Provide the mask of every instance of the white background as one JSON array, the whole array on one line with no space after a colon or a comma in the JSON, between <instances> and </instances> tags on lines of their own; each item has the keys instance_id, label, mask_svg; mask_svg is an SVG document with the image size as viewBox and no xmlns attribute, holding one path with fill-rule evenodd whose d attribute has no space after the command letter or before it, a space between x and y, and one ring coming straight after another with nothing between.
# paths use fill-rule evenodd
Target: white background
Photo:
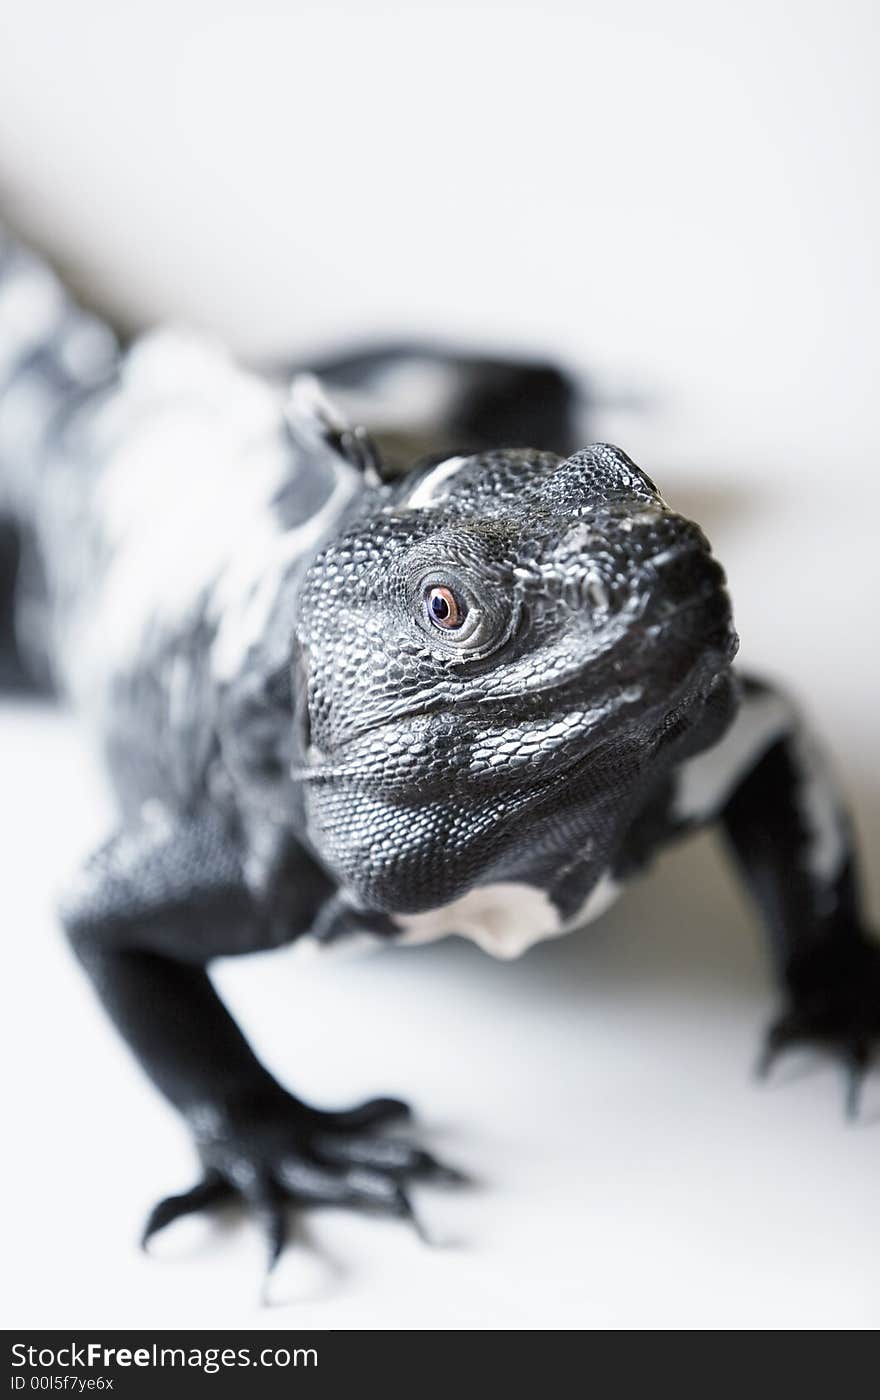
<instances>
[{"instance_id":1,"label":"white background","mask_svg":"<svg viewBox=\"0 0 880 1400\"><path fill-rule=\"evenodd\" d=\"M0 197L18 224L63 262L92 299L135 327L167 317L212 330L245 354L297 353L366 332L436 331L480 344L542 348L589 369L604 400L588 431L620 442L711 535L730 575L746 662L785 678L810 709L853 803L877 923L880 766L877 744L878 292L877 10L872 3L739 3L355 4L156 0L149 6L4 0L0 52ZM795 1057L761 1090L748 1073L772 999L754 919L709 838L671 855L593 930L500 966L460 943L308 968L294 952L222 968L222 984L272 1065L305 1093L329 1102L390 1090L417 1101L434 1147L479 1175L479 1190L418 1194L428 1224L450 1243L427 1252L399 1225L333 1213L312 1216L276 1284L293 1305L259 1309L260 1243L248 1225L179 1226L156 1262L134 1251L136 1224L158 1193L187 1184L192 1163L180 1130L118 1046L61 943L51 915L52 893L67 868L110 821L97 777L70 720L48 708L6 702L0 709L0 849L4 854L5 1220L6 1326L637 1327L869 1327L880 1323L880 1082L869 1085L862 1125L845 1127L838 1072Z\"/></svg>"}]
</instances>

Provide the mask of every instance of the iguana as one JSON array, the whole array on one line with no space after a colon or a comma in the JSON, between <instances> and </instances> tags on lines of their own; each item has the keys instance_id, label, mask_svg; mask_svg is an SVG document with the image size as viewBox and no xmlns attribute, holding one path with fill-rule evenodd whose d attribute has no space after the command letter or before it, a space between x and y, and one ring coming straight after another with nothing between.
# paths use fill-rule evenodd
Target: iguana
<instances>
[{"instance_id":1,"label":"iguana","mask_svg":"<svg viewBox=\"0 0 880 1400\"><path fill-rule=\"evenodd\" d=\"M502 958L590 921L662 845L717 822L766 922L783 1007L766 1040L765 1060L795 1041L818 1042L842 1055L851 1071L850 1108L880 1031L880 953L859 912L849 825L820 758L790 703L767 684L739 675L732 665L737 646L724 574L699 527L669 508L649 476L616 447L600 443L572 452L469 438L468 414L446 413L461 439L389 480L372 437L339 416L313 378L298 376L290 393L194 338L160 330L121 351L107 328L74 305L44 263L8 239L0 247L0 481L5 512L21 543L18 613L24 635L98 736L118 800L118 826L62 899L65 932L106 1011L153 1082L189 1124L202 1169L196 1186L155 1206L144 1238L177 1217L237 1196L260 1217L274 1262L285 1241L285 1203L331 1203L409 1214L408 1179L443 1170L421 1147L381 1132L406 1106L383 1097L343 1111L322 1111L293 1096L257 1059L211 984L211 959L283 946L308 935L325 945L365 931L380 941L419 942L457 932ZM530 386L514 375L521 410Z\"/></svg>"}]
</instances>

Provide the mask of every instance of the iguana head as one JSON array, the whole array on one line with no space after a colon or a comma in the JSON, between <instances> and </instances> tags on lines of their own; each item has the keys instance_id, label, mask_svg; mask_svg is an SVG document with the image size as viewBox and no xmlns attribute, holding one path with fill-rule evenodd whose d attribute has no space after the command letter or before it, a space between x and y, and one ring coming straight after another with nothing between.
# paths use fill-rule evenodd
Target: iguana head
<instances>
[{"instance_id":1,"label":"iguana head","mask_svg":"<svg viewBox=\"0 0 880 1400\"><path fill-rule=\"evenodd\" d=\"M297 633L303 690L301 751L294 770L304 789L310 840L355 900L369 907L402 912L435 907L481 883L602 860L604 845L663 762L671 740L699 722L707 698L737 649L723 573L699 527L668 509L651 480L616 447L596 444L564 460L550 453L502 450L433 462L397 483L368 491L359 512L313 562L299 598Z\"/></svg>"}]
</instances>

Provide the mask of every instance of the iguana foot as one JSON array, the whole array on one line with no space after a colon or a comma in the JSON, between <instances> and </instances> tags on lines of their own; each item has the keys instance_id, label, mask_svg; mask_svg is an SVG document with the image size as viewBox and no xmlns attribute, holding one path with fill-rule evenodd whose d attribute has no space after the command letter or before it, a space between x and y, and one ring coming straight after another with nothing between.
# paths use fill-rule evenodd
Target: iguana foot
<instances>
[{"instance_id":1,"label":"iguana foot","mask_svg":"<svg viewBox=\"0 0 880 1400\"><path fill-rule=\"evenodd\" d=\"M768 1029L758 1069L765 1077L778 1055L794 1045L813 1044L842 1060L847 1072L846 1112L851 1119L857 1117L863 1081L880 1042L880 945L858 932L849 938L822 945L801 957L788 973L789 1007Z\"/></svg>"},{"instance_id":2,"label":"iguana foot","mask_svg":"<svg viewBox=\"0 0 880 1400\"><path fill-rule=\"evenodd\" d=\"M144 1248L158 1231L183 1216L237 1199L257 1216L268 1246L268 1271L276 1265L287 1239L287 1206L312 1205L367 1207L410 1220L424 1238L405 1186L415 1178L454 1183L465 1179L457 1172L440 1164L429 1153L407 1141L379 1135L379 1130L392 1119L410 1115L407 1106L397 1099L373 1099L347 1111L319 1111L280 1091L262 1100L249 1098L233 1109L202 1108L190 1115L204 1175L189 1191L162 1199L151 1212L141 1237Z\"/></svg>"}]
</instances>

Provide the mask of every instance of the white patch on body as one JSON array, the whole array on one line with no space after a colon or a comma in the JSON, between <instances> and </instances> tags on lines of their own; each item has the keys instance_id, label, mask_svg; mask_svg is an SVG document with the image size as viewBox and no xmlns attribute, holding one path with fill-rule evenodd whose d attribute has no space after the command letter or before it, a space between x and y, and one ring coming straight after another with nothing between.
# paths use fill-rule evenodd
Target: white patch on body
<instances>
[{"instance_id":1,"label":"white patch on body","mask_svg":"<svg viewBox=\"0 0 880 1400\"><path fill-rule=\"evenodd\" d=\"M599 918L620 896L622 885L606 872L600 878L578 911L565 925L563 931L572 931L585 926Z\"/></svg>"},{"instance_id":2,"label":"white patch on body","mask_svg":"<svg viewBox=\"0 0 880 1400\"><path fill-rule=\"evenodd\" d=\"M83 611L79 646L70 647L77 676L72 679L99 694L106 670L127 670L149 637L184 631L201 599L209 619L221 624L213 662L221 679L230 676L263 626L281 576L290 563L320 543L342 505L358 488L357 474L341 466L330 497L313 517L286 531L272 504L300 468L283 425L284 393L238 367L222 350L184 333L162 330L143 339L125 361L121 392L106 407L96 426L97 447L107 461L96 489L95 515L101 522L108 563L96 608Z\"/></svg>"},{"instance_id":3,"label":"white patch on body","mask_svg":"<svg viewBox=\"0 0 880 1400\"><path fill-rule=\"evenodd\" d=\"M231 680L240 669L250 649L262 636L285 572L294 563L318 547L330 531L339 512L358 487L353 475L340 470L330 494L319 510L302 524L284 531L276 524L268 548L264 548L260 539L241 552L223 575L213 599L213 607L221 622L212 652L212 668L218 680Z\"/></svg>"},{"instance_id":4,"label":"white patch on body","mask_svg":"<svg viewBox=\"0 0 880 1400\"><path fill-rule=\"evenodd\" d=\"M419 483L408 499L407 506L411 509L422 509L430 507L434 502L441 486L454 475L469 458L462 456L453 456L434 466Z\"/></svg>"},{"instance_id":5,"label":"white patch on body","mask_svg":"<svg viewBox=\"0 0 880 1400\"><path fill-rule=\"evenodd\" d=\"M42 480L36 466L58 407L75 387L95 384L112 370L116 353L113 332L72 304L55 273L0 229L0 508L25 521L33 516ZM62 375L74 380L65 385Z\"/></svg>"},{"instance_id":6,"label":"white patch on body","mask_svg":"<svg viewBox=\"0 0 880 1400\"><path fill-rule=\"evenodd\" d=\"M799 731L793 746L793 755L799 770L800 781L796 797L804 824L809 834L809 841L804 858L804 864L811 875L822 884L831 884L839 874L847 855L847 833L825 758L811 736Z\"/></svg>"},{"instance_id":7,"label":"white patch on body","mask_svg":"<svg viewBox=\"0 0 880 1400\"><path fill-rule=\"evenodd\" d=\"M789 750L798 780L792 797L809 838L803 854L803 866L819 884L828 885L838 876L847 854L847 834L826 761L811 736L804 731L794 706L782 696L769 691L746 696L733 723L718 745L682 765L679 776L672 816L681 821L709 820L720 812L738 785L776 741L787 736L791 742Z\"/></svg>"},{"instance_id":8,"label":"white patch on body","mask_svg":"<svg viewBox=\"0 0 880 1400\"><path fill-rule=\"evenodd\" d=\"M398 942L405 944L420 944L455 934L469 938L493 957L509 960L520 956L535 944L583 926L599 916L613 902L619 891L617 883L606 873L599 881L574 916L564 921L547 893L533 886L519 882L502 882L477 888L456 900L435 909L416 914L396 915L394 920L403 933Z\"/></svg>"},{"instance_id":9,"label":"white patch on body","mask_svg":"<svg viewBox=\"0 0 880 1400\"><path fill-rule=\"evenodd\" d=\"M783 697L770 693L746 696L731 726L715 746L684 763L677 776L678 783L672 814L679 821L699 821L709 819L720 811L740 780L778 739L794 727L794 714L791 706Z\"/></svg>"}]
</instances>

